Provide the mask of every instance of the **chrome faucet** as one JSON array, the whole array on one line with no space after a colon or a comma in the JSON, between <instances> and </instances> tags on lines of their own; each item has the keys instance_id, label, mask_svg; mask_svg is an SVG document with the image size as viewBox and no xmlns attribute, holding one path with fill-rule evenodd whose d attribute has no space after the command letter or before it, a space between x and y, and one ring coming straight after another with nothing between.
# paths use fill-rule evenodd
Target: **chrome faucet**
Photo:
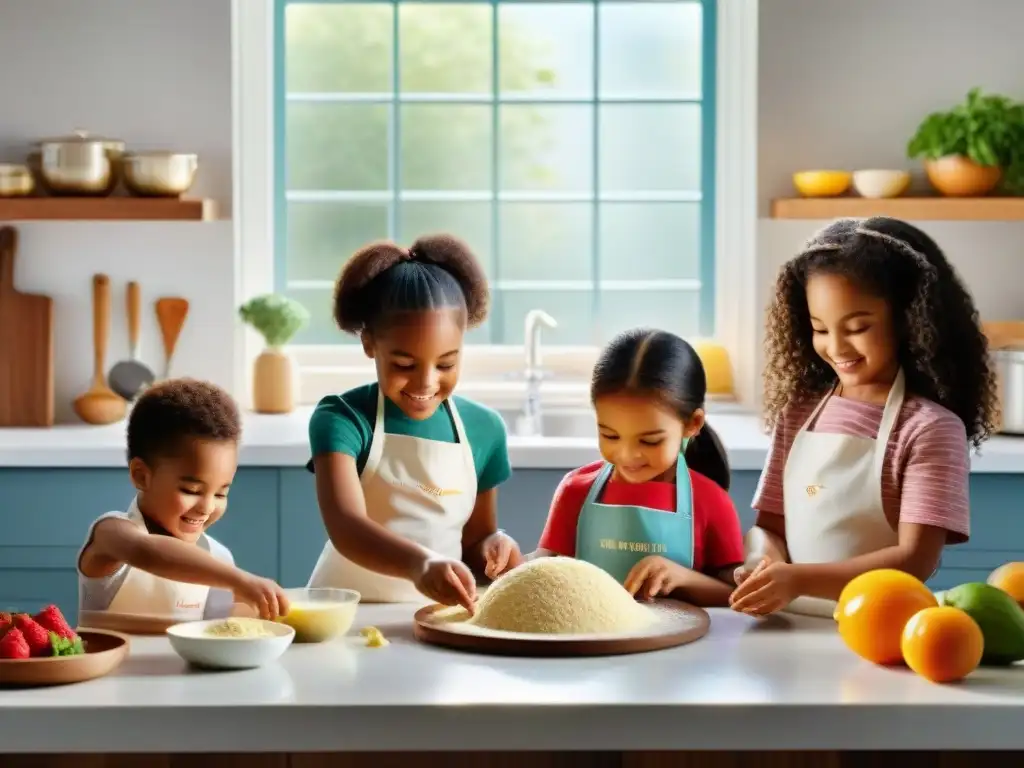
<instances>
[{"instance_id":1,"label":"chrome faucet","mask_svg":"<svg viewBox=\"0 0 1024 768\"><path fill-rule=\"evenodd\" d=\"M542 435L542 423L540 385L544 377L541 365L542 361L541 350L541 333L543 328L553 329L558 326L557 321L542 309L533 309L526 314L524 335L526 396L519 430L522 435Z\"/></svg>"}]
</instances>

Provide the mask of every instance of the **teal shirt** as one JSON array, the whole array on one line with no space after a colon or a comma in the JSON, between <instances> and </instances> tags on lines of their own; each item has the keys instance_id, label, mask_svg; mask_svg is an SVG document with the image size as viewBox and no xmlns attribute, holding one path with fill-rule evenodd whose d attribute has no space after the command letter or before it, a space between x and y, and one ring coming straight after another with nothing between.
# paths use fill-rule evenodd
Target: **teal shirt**
<instances>
[{"instance_id":1,"label":"teal shirt","mask_svg":"<svg viewBox=\"0 0 1024 768\"><path fill-rule=\"evenodd\" d=\"M309 437L312 455L339 452L354 457L361 475L369 453L375 424L378 390L378 385L374 383L354 388L342 394L325 396L316 407L309 422ZM453 395L471 449L480 493L496 488L510 477L512 472L507 446L507 433L503 419L496 411L474 401ZM447 407L439 407L432 416L423 420L411 419L389 399L385 398L384 416L386 433L403 435L449 443L458 443L454 423Z\"/></svg>"}]
</instances>

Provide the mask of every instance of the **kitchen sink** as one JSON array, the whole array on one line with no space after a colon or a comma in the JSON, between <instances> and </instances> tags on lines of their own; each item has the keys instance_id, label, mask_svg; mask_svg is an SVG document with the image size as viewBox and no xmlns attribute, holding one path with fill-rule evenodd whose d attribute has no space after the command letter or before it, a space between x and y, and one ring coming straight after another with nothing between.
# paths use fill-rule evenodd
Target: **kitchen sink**
<instances>
[{"instance_id":1,"label":"kitchen sink","mask_svg":"<svg viewBox=\"0 0 1024 768\"><path fill-rule=\"evenodd\" d=\"M541 411L541 437L590 438L597 438L596 416L591 408L549 408ZM508 409L499 411L507 426L510 436L521 436L530 434L521 422L523 418L521 409Z\"/></svg>"}]
</instances>

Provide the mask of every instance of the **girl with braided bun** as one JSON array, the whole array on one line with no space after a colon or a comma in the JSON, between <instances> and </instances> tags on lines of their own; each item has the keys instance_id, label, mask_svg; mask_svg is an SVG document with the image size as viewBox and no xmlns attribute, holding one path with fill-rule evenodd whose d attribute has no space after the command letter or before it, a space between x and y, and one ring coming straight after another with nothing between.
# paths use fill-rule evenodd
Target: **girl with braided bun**
<instances>
[{"instance_id":1,"label":"girl with braided bun","mask_svg":"<svg viewBox=\"0 0 1024 768\"><path fill-rule=\"evenodd\" d=\"M366 355L375 362L377 381L320 400L310 420L309 435L319 508L329 538L310 578L309 586L355 589L366 602L417 602L425 596L440 603L473 609L477 591L471 568L492 579L523 561L517 544L496 527L497 487L511 476L504 422L494 410L452 393L459 379L464 332L486 320L490 292L482 269L467 245L449 234L421 237L408 249L387 241L369 244L351 257L340 274L334 296L334 319L342 331L358 336Z\"/></svg>"},{"instance_id":2,"label":"girl with braided bun","mask_svg":"<svg viewBox=\"0 0 1024 768\"><path fill-rule=\"evenodd\" d=\"M995 381L973 299L937 244L918 228L899 220L877 217L864 220L839 220L825 227L781 270L767 320L765 406L769 426L774 428L770 452L752 505L758 517L746 540L747 561L734 573L738 586L729 601L735 610L761 616L779 610L832 616L842 587L859 574L881 568L900 569L925 581L935 571L945 545L966 542L969 536L969 451L990 436L996 415Z\"/></svg>"}]
</instances>

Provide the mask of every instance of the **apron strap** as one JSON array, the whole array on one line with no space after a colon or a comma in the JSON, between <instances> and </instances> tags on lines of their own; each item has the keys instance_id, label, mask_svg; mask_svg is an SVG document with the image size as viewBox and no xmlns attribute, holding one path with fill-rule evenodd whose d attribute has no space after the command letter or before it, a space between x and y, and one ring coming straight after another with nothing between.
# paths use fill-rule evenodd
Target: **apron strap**
<instances>
[{"instance_id":1,"label":"apron strap","mask_svg":"<svg viewBox=\"0 0 1024 768\"><path fill-rule=\"evenodd\" d=\"M880 422L877 435L873 465L875 475L881 478L889 440L901 410L905 397L905 377L902 368L900 368L889 391Z\"/></svg>"},{"instance_id":2,"label":"apron strap","mask_svg":"<svg viewBox=\"0 0 1024 768\"><path fill-rule=\"evenodd\" d=\"M591 485L585 498L583 506L585 507L596 502L599 497L602 490L613 470L613 465L607 462L605 462L598 475Z\"/></svg>"},{"instance_id":3,"label":"apron strap","mask_svg":"<svg viewBox=\"0 0 1024 768\"><path fill-rule=\"evenodd\" d=\"M375 421L370 449L363 470L364 474L375 471L380 462L383 455L385 435L384 415L385 409L385 398L378 383L378 390Z\"/></svg>"},{"instance_id":4,"label":"apron strap","mask_svg":"<svg viewBox=\"0 0 1024 768\"><path fill-rule=\"evenodd\" d=\"M797 432L808 431L813 423L820 414L829 399L835 392L838 386L838 381L822 398Z\"/></svg>"},{"instance_id":5,"label":"apron strap","mask_svg":"<svg viewBox=\"0 0 1024 768\"><path fill-rule=\"evenodd\" d=\"M463 450L463 455L469 466L475 470L475 464L471 448L463 422L454 401L454 397L449 397L442 405L447 406L454 426L457 439Z\"/></svg>"},{"instance_id":6,"label":"apron strap","mask_svg":"<svg viewBox=\"0 0 1024 768\"><path fill-rule=\"evenodd\" d=\"M689 563L692 568L694 561L695 545L692 483L688 466L685 459L685 447L678 456L676 470L676 515L683 516L685 523L690 528L689 543Z\"/></svg>"}]
</instances>

